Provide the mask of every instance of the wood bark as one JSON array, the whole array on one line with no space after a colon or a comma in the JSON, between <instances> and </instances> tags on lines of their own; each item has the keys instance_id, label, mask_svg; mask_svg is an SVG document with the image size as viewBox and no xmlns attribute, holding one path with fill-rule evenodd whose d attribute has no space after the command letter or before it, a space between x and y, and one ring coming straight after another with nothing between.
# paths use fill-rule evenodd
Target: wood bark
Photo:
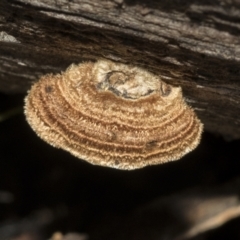
<instances>
[{"instance_id":1,"label":"wood bark","mask_svg":"<svg viewBox=\"0 0 240 240\"><path fill-rule=\"evenodd\" d=\"M229 139L235 139L240 137L240 80L240 2L236 0L217 0L213 1L201 0L195 0L191 1L183 0L144 1L140 0L57 0L53 1L49 0L0 0L0 91L6 93L25 93L33 82L46 73L57 73L66 69L70 64L88 60L93 61L100 58L104 58L119 62L141 66L162 77L165 82L182 87L184 95L189 104L193 107L204 124L207 131L215 132Z\"/></svg>"}]
</instances>

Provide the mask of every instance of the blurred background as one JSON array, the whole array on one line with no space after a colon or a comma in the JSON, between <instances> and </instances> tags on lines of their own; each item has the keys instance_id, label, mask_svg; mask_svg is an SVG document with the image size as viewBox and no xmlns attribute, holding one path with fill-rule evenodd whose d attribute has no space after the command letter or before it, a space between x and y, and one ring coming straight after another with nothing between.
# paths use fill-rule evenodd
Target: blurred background
<instances>
[{"instance_id":1,"label":"blurred background","mask_svg":"<svg viewBox=\"0 0 240 240\"><path fill-rule=\"evenodd\" d=\"M123 239L147 239L151 240L164 239L240 239L240 206L239 202L240 186L240 140L228 142L221 137L204 131L202 140L198 148L180 160L162 165L147 167L139 170L129 171L118 170L91 165L72 156L68 153L52 147L37 137L26 121L23 112L24 94L11 95L0 94L0 223L0 239L22 240L61 239L77 240L84 239Z\"/></svg>"}]
</instances>

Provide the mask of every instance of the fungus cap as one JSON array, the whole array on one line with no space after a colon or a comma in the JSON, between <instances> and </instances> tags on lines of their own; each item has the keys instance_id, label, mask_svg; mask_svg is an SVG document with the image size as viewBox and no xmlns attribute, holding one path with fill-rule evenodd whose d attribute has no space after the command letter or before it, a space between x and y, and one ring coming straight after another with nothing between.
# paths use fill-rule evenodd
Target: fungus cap
<instances>
[{"instance_id":1,"label":"fungus cap","mask_svg":"<svg viewBox=\"0 0 240 240\"><path fill-rule=\"evenodd\" d=\"M184 101L180 87L174 87L165 83L157 76L143 69L136 67L104 60L100 60L96 63L88 62L70 66L64 73L55 75L49 74L43 77L33 85L25 99L25 112L27 120L38 136L53 146L64 149L80 159L84 159L92 164L127 170L141 168L145 166L159 164L179 159L197 146L200 140L203 126L192 109Z\"/></svg>"}]
</instances>

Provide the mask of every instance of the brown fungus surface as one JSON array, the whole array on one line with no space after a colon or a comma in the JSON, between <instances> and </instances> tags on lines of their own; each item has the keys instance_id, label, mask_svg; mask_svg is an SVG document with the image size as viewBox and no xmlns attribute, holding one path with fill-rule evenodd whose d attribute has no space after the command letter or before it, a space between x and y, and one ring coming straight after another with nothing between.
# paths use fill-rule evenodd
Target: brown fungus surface
<instances>
[{"instance_id":1,"label":"brown fungus surface","mask_svg":"<svg viewBox=\"0 0 240 240\"><path fill-rule=\"evenodd\" d=\"M42 77L38 82L33 85L25 100L25 114L29 123L38 136L53 146L68 151L75 156L93 164L120 169L130 170L180 159L184 155L196 148L200 140L203 126L193 111L184 101L180 87L174 87L165 83L157 76L137 67L112 62L103 60L93 63L84 63L77 65L72 65L62 74L54 75L50 74Z\"/></svg>"}]
</instances>

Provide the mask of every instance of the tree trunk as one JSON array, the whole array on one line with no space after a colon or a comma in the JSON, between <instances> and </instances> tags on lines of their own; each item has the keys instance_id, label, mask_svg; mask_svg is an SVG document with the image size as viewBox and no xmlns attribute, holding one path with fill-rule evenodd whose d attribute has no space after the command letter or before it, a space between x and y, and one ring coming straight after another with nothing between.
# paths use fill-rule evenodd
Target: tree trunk
<instances>
[{"instance_id":1,"label":"tree trunk","mask_svg":"<svg viewBox=\"0 0 240 240\"><path fill-rule=\"evenodd\" d=\"M206 130L220 134L229 139L235 139L240 137L240 104L240 66L240 2L236 0L231 1L223 0L208 1L166 0L161 1L123 0L54 0L0 0L0 91L7 93L22 93L27 91L32 83L45 73L56 73L64 70L72 63L78 63L82 61L104 58L119 62L141 66L160 76L165 82L182 87L184 95L188 103L193 107L204 124Z\"/></svg>"}]
</instances>

